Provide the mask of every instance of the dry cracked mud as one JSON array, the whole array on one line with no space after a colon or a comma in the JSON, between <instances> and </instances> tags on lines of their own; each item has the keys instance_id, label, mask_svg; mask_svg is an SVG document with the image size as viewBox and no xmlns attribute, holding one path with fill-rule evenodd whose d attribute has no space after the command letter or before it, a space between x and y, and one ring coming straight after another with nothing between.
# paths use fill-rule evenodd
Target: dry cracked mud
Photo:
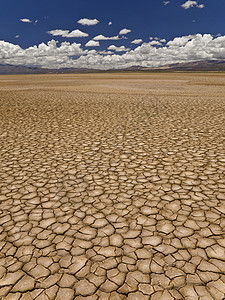
<instances>
[{"instance_id":1,"label":"dry cracked mud","mask_svg":"<svg viewBox=\"0 0 225 300\"><path fill-rule=\"evenodd\" d=\"M38 300L107 299L147 299L158 300L183 299L192 300L225 299L225 134L225 74L117 74L110 74L9 76L0 76L0 295L0 299L34 299Z\"/></svg>"}]
</instances>

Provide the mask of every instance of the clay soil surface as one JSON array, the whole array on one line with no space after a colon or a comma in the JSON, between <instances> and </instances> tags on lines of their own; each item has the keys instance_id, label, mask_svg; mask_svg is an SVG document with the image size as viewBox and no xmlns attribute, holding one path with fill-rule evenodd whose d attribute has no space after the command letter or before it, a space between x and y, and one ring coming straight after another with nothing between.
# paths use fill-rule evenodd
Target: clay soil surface
<instances>
[{"instance_id":1,"label":"clay soil surface","mask_svg":"<svg viewBox=\"0 0 225 300\"><path fill-rule=\"evenodd\" d=\"M169 300L174 299L225 300L225 110L225 74L219 73L170 73L122 73L100 74L81 74L0 76L0 299L46 300L99 299Z\"/></svg>"}]
</instances>

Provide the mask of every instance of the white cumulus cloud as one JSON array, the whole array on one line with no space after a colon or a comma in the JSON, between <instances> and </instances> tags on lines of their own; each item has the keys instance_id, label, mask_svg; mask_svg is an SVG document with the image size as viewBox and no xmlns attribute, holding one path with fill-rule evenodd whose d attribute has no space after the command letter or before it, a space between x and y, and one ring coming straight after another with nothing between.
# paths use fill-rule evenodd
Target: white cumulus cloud
<instances>
[{"instance_id":1,"label":"white cumulus cloud","mask_svg":"<svg viewBox=\"0 0 225 300\"><path fill-rule=\"evenodd\" d=\"M109 26L113 24L112 23L111 20L108 24Z\"/></svg>"},{"instance_id":2,"label":"white cumulus cloud","mask_svg":"<svg viewBox=\"0 0 225 300\"><path fill-rule=\"evenodd\" d=\"M95 40L118 40L121 38L118 36L106 37L102 35L97 35L99 36L96 36L92 39Z\"/></svg>"},{"instance_id":3,"label":"white cumulus cloud","mask_svg":"<svg viewBox=\"0 0 225 300\"><path fill-rule=\"evenodd\" d=\"M27 23L31 23L33 22L29 19L27 18L23 18L19 20L22 22Z\"/></svg>"},{"instance_id":4,"label":"white cumulus cloud","mask_svg":"<svg viewBox=\"0 0 225 300\"><path fill-rule=\"evenodd\" d=\"M46 33L53 35L51 36L60 36L68 38L83 37L85 37L90 36L88 34L83 32L78 29L74 30L70 32L69 30L65 30L58 29L54 30L51 30Z\"/></svg>"},{"instance_id":5,"label":"white cumulus cloud","mask_svg":"<svg viewBox=\"0 0 225 300\"><path fill-rule=\"evenodd\" d=\"M188 0L183 4L180 6L184 8L184 9L188 9L192 7L203 8L206 6L203 4L198 4L198 2L196 1Z\"/></svg>"},{"instance_id":6,"label":"white cumulus cloud","mask_svg":"<svg viewBox=\"0 0 225 300\"><path fill-rule=\"evenodd\" d=\"M156 40L152 40L154 41L149 42L149 45L162 46L162 43Z\"/></svg>"},{"instance_id":7,"label":"white cumulus cloud","mask_svg":"<svg viewBox=\"0 0 225 300\"><path fill-rule=\"evenodd\" d=\"M76 23L82 24L80 25L84 25L91 26L96 25L100 22L98 21L100 20L94 19L83 18L81 19Z\"/></svg>"},{"instance_id":8,"label":"white cumulus cloud","mask_svg":"<svg viewBox=\"0 0 225 300\"><path fill-rule=\"evenodd\" d=\"M122 46L118 47L114 45L111 45L106 49L111 50L118 52L125 52L130 50L130 48L125 48L125 46Z\"/></svg>"},{"instance_id":9,"label":"white cumulus cloud","mask_svg":"<svg viewBox=\"0 0 225 300\"><path fill-rule=\"evenodd\" d=\"M160 40L160 38L158 37L149 37L150 40Z\"/></svg>"},{"instance_id":10,"label":"white cumulus cloud","mask_svg":"<svg viewBox=\"0 0 225 300\"><path fill-rule=\"evenodd\" d=\"M124 46L118 47L114 45L109 46L106 51L98 51L94 49L88 50L82 49L81 44L67 42L59 43L54 40L27 48L23 49L18 45L0 40L0 64L24 65L31 66L39 66L49 68L59 68L64 67L104 69L119 68L123 68L136 65L148 67L158 67L166 64L190 62L204 60L225 60L225 35L215 37L210 34L194 34L186 36L176 37L163 45L152 45L152 41L160 43L160 41L152 40L147 43L140 44L134 49L128 49ZM87 43L95 47L100 42L91 40Z\"/></svg>"},{"instance_id":11,"label":"white cumulus cloud","mask_svg":"<svg viewBox=\"0 0 225 300\"><path fill-rule=\"evenodd\" d=\"M70 57L79 56L88 52L81 49L81 44L65 42L57 45L57 41L52 40L47 43L43 43L24 49L17 45L4 41L0 41L0 63L7 64L18 65L37 66L49 68L59 68L62 66L68 66L69 68L70 61L73 61Z\"/></svg>"},{"instance_id":12,"label":"white cumulus cloud","mask_svg":"<svg viewBox=\"0 0 225 300\"><path fill-rule=\"evenodd\" d=\"M131 42L133 44L139 44L143 42L143 40L141 39L136 39Z\"/></svg>"},{"instance_id":13,"label":"white cumulus cloud","mask_svg":"<svg viewBox=\"0 0 225 300\"><path fill-rule=\"evenodd\" d=\"M168 46L173 46L177 47L177 46L179 47L184 46L186 45L188 41L192 40L195 36L196 35L189 35L187 36L177 37L167 43Z\"/></svg>"},{"instance_id":14,"label":"white cumulus cloud","mask_svg":"<svg viewBox=\"0 0 225 300\"><path fill-rule=\"evenodd\" d=\"M119 35L125 35L131 32L131 30L125 28L121 30L120 29Z\"/></svg>"},{"instance_id":15,"label":"white cumulus cloud","mask_svg":"<svg viewBox=\"0 0 225 300\"><path fill-rule=\"evenodd\" d=\"M100 46L100 45L99 41L89 40L91 41L89 41L84 45L87 47L96 47Z\"/></svg>"}]
</instances>

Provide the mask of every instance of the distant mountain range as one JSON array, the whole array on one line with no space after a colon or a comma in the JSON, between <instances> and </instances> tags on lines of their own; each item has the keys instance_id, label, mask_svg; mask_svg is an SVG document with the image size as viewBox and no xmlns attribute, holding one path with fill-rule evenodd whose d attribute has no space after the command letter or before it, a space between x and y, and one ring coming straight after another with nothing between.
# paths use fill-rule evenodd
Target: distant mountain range
<instances>
[{"instance_id":1,"label":"distant mountain range","mask_svg":"<svg viewBox=\"0 0 225 300\"><path fill-rule=\"evenodd\" d=\"M128 68L116 69L107 70L107 72L130 71L128 72L143 71L150 71L148 72L155 71L196 71L225 71L225 60L204 60L206 61L201 61L182 63L171 64L165 65L158 67L153 68L138 66L133 66ZM4 75L11 74L51 74L74 73L99 72L104 72L106 71L84 68L69 68L51 69L35 67L20 66L12 65L7 64L7 65L0 64L0 74Z\"/></svg>"},{"instance_id":2,"label":"distant mountain range","mask_svg":"<svg viewBox=\"0 0 225 300\"><path fill-rule=\"evenodd\" d=\"M206 60L204 61L199 61L183 63L169 64L153 68L137 66L133 66L129 68L122 69L120 70L129 71L225 71L225 60Z\"/></svg>"},{"instance_id":3,"label":"distant mountain range","mask_svg":"<svg viewBox=\"0 0 225 300\"><path fill-rule=\"evenodd\" d=\"M156 70L160 70L183 71L225 71L225 60L207 60L203 61L198 61L194 62L180 63L164 65L160 67L155 68ZM146 68L145 68L146 70L148 69ZM152 67L151 70L153 69Z\"/></svg>"},{"instance_id":4,"label":"distant mountain range","mask_svg":"<svg viewBox=\"0 0 225 300\"><path fill-rule=\"evenodd\" d=\"M18 65L0 64L0 73L1 75L14 74L54 74L69 73L73 73L86 72L95 71L92 69L78 68L68 68L52 69L37 67L30 67Z\"/></svg>"}]
</instances>

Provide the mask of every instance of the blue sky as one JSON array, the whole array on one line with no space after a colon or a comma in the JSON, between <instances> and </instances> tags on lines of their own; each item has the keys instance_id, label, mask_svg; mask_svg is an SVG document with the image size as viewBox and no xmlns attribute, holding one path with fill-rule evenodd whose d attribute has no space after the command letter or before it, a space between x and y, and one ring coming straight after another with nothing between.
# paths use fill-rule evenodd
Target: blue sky
<instances>
[{"instance_id":1,"label":"blue sky","mask_svg":"<svg viewBox=\"0 0 225 300\"><path fill-rule=\"evenodd\" d=\"M115 63L118 67L135 65L152 66L162 64L176 62L176 55L180 62L201 59L221 59L225 53L220 52L215 56L213 49L225 46L222 38L225 34L224 18L225 0L172 0L168 1L154 0L122 0L116 0L110 1L102 0L0 0L0 63L8 63L30 65L38 65L46 67L57 67L71 65L75 67L94 67L94 60L97 68L108 68ZM201 48L207 44L207 53L200 53ZM190 46L193 53L191 57L186 53ZM172 56L169 48L177 46ZM101 37L114 37L109 41ZM37 59L27 58L33 54ZM18 52L20 57L15 58ZM44 62L43 56L47 56ZM200 52L196 55L197 49ZM173 42L177 38L181 39ZM184 50L187 44L188 48ZM182 54L177 56L178 52Z\"/></svg>"}]
</instances>

